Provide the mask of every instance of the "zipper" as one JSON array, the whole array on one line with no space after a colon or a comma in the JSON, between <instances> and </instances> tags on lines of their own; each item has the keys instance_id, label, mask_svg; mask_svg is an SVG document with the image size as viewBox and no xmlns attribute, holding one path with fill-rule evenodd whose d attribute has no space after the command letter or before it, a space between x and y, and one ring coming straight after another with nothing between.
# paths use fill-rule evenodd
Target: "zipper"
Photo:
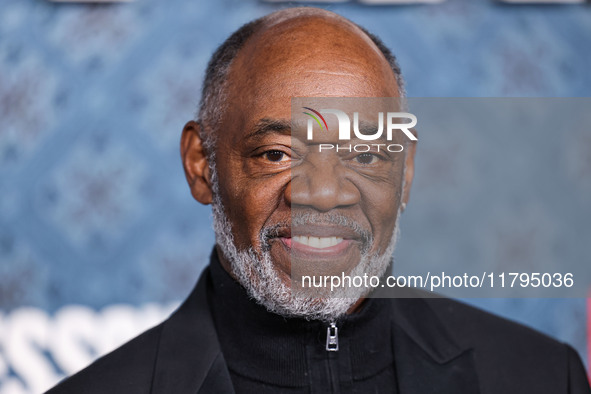
<instances>
[{"instance_id":1,"label":"zipper","mask_svg":"<svg viewBox=\"0 0 591 394\"><path fill-rule=\"evenodd\" d=\"M329 326L327 328L326 351L333 352L338 351L339 349L338 338L338 327L337 327L335 322L331 322Z\"/></svg>"}]
</instances>

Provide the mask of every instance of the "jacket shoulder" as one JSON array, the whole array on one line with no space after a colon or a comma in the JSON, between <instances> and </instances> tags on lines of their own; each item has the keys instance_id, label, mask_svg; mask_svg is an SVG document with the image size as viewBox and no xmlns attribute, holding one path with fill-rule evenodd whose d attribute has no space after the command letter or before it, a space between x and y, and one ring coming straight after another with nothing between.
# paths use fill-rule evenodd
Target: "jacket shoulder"
<instances>
[{"instance_id":1,"label":"jacket shoulder","mask_svg":"<svg viewBox=\"0 0 591 394\"><path fill-rule=\"evenodd\" d=\"M438 317L443 321L458 343L464 347L473 349L474 362L481 373L481 383L483 387L496 387L499 381L511 382L514 390L516 384L525 392L535 392L531 388L539 388L539 392L564 392L564 387L569 387L572 393L591 393L582 362L576 351L570 346L524 325L490 313L456 300L435 298L425 300Z\"/></svg>"},{"instance_id":2,"label":"jacket shoulder","mask_svg":"<svg viewBox=\"0 0 591 394\"><path fill-rule=\"evenodd\" d=\"M430 307L462 344L479 349L485 348L498 353L505 351L510 351L514 353L519 350L528 350L543 349L546 357L553 356L561 357L565 355L565 344L553 338L527 326L491 313L457 300L442 298L424 299Z\"/></svg>"},{"instance_id":3,"label":"jacket shoulder","mask_svg":"<svg viewBox=\"0 0 591 394\"><path fill-rule=\"evenodd\" d=\"M65 379L45 394L58 394L83 393L87 394L102 393L149 393L151 388L153 371L158 350L158 346L162 325L160 324L139 335L125 344L97 360L79 372Z\"/></svg>"}]
</instances>

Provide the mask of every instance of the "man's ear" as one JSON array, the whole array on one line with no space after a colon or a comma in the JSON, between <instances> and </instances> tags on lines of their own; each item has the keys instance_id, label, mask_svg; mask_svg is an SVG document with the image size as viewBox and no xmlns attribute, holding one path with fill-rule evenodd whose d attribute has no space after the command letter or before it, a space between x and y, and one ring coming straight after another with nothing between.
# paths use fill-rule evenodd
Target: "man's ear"
<instances>
[{"instance_id":1,"label":"man's ear","mask_svg":"<svg viewBox=\"0 0 591 394\"><path fill-rule=\"evenodd\" d=\"M404 187L402 193L402 210L403 212L409 200L410 192L414 176L414 161L416 150L417 141L409 141L406 147L405 167L404 178ZM418 133L415 129L411 129L411 131L415 137L418 137Z\"/></svg>"},{"instance_id":2,"label":"man's ear","mask_svg":"<svg viewBox=\"0 0 591 394\"><path fill-rule=\"evenodd\" d=\"M203 145L203 141L201 137L202 128L196 121L189 121L185 126L182 133L181 142L181 156L186 178L193 196L196 200L203 204L211 204L213 195L212 191L209 165Z\"/></svg>"}]
</instances>

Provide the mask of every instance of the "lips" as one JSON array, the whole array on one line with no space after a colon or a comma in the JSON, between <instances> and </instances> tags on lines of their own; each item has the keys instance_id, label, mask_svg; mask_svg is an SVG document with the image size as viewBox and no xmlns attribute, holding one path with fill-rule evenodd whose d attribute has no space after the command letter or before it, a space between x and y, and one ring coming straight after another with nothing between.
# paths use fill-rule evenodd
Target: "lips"
<instances>
[{"instance_id":1,"label":"lips","mask_svg":"<svg viewBox=\"0 0 591 394\"><path fill-rule=\"evenodd\" d=\"M311 257L315 255L319 256L340 255L345 252L351 245L360 241L360 237L356 232L349 228L341 226L321 224L306 225L294 226L288 234L284 233L278 237L291 253L302 253Z\"/></svg>"},{"instance_id":2,"label":"lips","mask_svg":"<svg viewBox=\"0 0 591 394\"><path fill-rule=\"evenodd\" d=\"M303 236L295 236L292 238L285 237L280 239L283 244L286 248L292 259L297 258L318 259L320 258L343 257L355 241L350 239L344 239L340 237L325 237Z\"/></svg>"},{"instance_id":3,"label":"lips","mask_svg":"<svg viewBox=\"0 0 591 394\"><path fill-rule=\"evenodd\" d=\"M359 262L366 239L365 235L354 228L337 224L316 222L275 228L268 240L269 249L274 260L290 278L300 278L304 275L338 275L343 272L350 272Z\"/></svg>"}]
</instances>

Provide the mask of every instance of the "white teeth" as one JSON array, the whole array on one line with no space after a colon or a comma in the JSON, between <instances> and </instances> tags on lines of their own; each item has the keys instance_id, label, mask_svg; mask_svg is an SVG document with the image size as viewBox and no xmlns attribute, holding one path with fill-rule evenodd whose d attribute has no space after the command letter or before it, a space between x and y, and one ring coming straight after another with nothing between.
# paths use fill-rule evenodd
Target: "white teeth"
<instances>
[{"instance_id":1,"label":"white teeth","mask_svg":"<svg viewBox=\"0 0 591 394\"><path fill-rule=\"evenodd\" d=\"M295 242L315 248L321 249L331 247L336 245L342 242L344 238L336 237L323 237L301 236L295 236L291 239Z\"/></svg>"}]
</instances>

